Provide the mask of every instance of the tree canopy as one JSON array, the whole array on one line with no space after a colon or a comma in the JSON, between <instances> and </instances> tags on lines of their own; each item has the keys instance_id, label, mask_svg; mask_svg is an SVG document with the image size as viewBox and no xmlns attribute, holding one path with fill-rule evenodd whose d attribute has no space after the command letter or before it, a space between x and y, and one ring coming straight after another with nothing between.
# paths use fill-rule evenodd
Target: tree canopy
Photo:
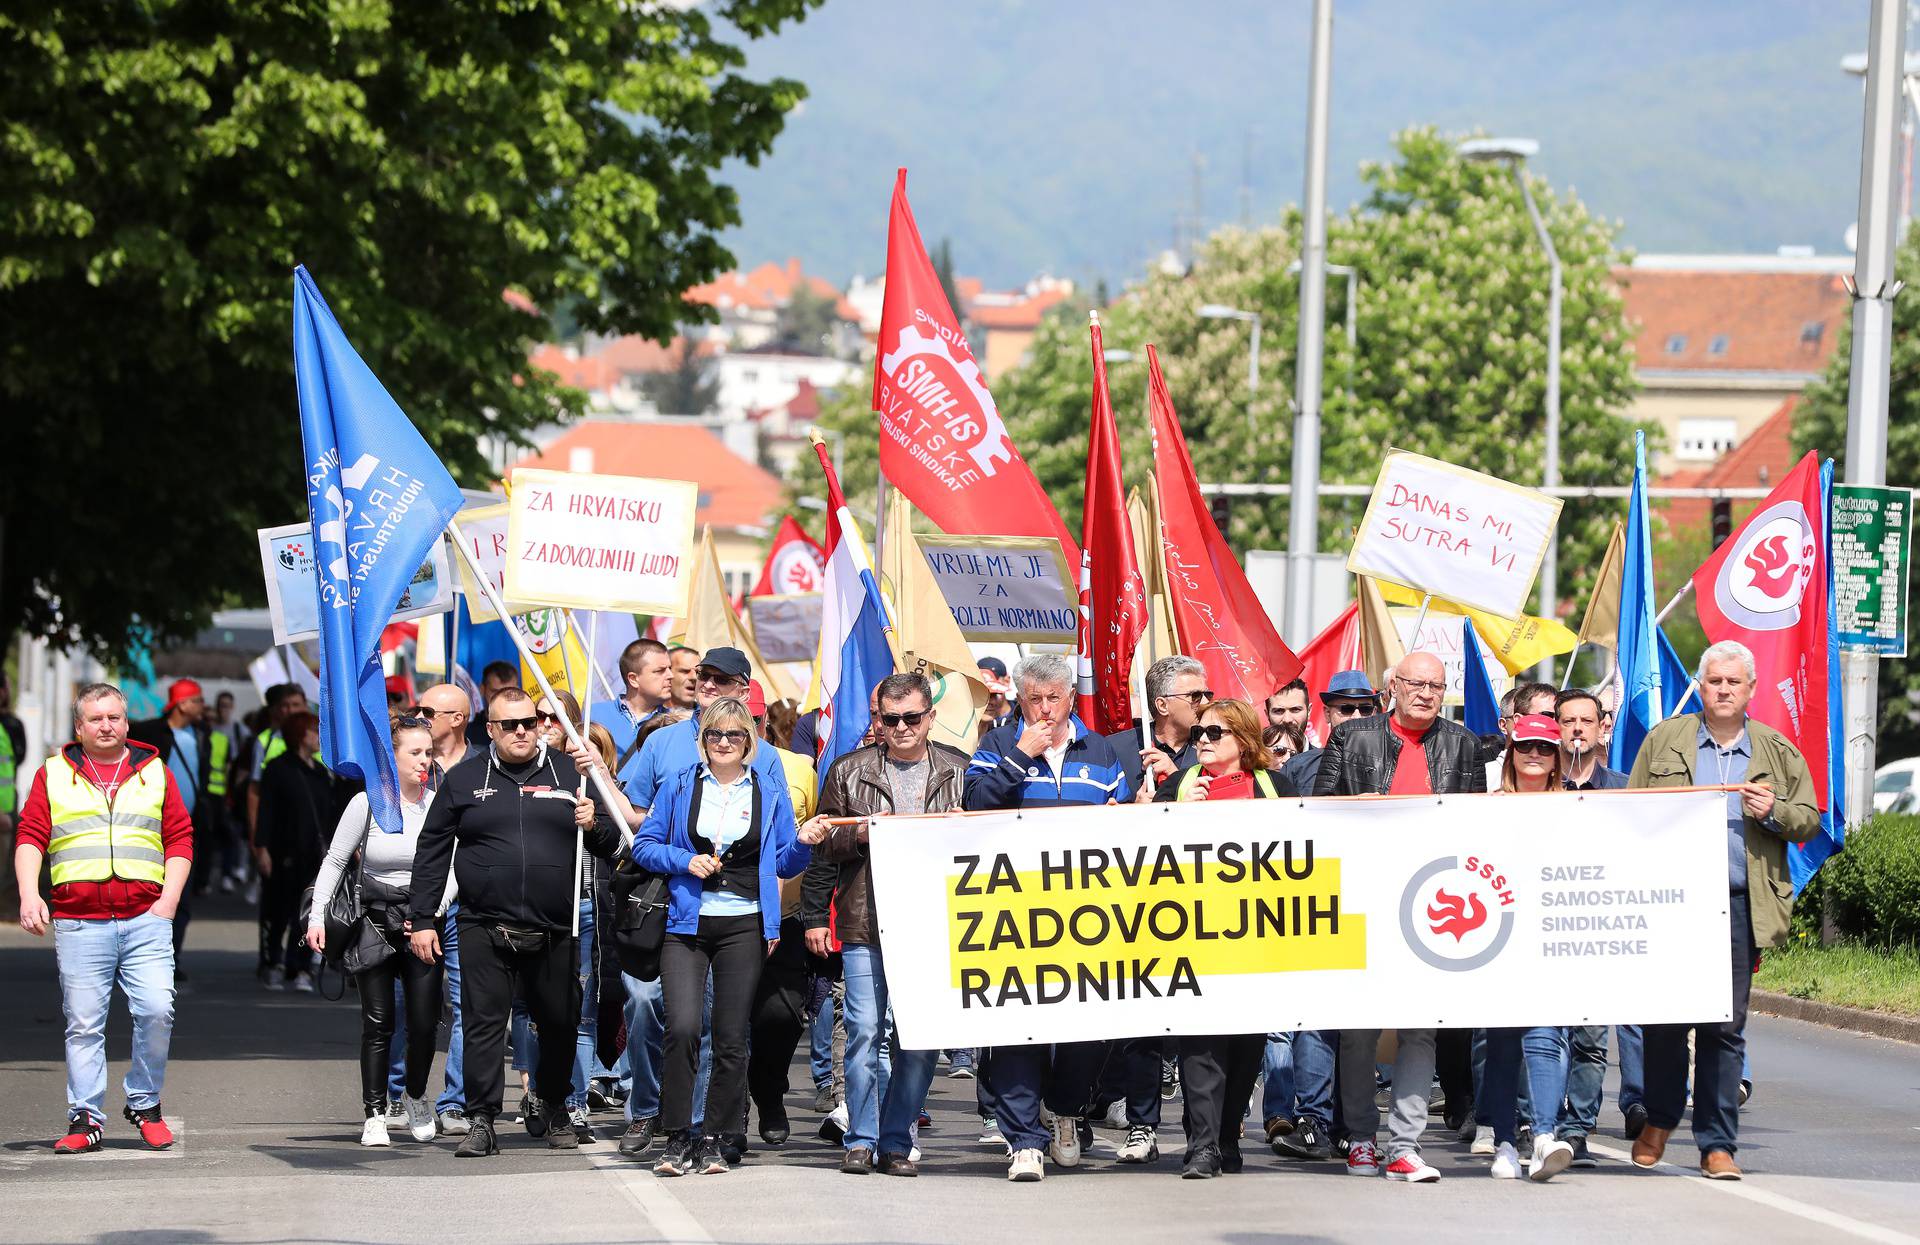
<instances>
[{"instance_id":1,"label":"tree canopy","mask_svg":"<svg viewBox=\"0 0 1920 1245\"><path fill-rule=\"evenodd\" d=\"M1324 379L1322 480L1370 484L1389 447L1413 450L1524 484L1542 481L1549 269L1512 176L1505 168L1460 160L1452 137L1417 128L1396 136L1393 161L1362 166L1368 197L1329 223L1328 261L1357 268L1356 350L1345 335L1347 286L1339 276L1329 277ZM1103 314L1106 348L1134 356L1108 366L1128 483L1142 481L1151 463L1145 411L1145 345L1156 345L1202 481L1276 482L1289 480L1298 304L1299 213L1291 210L1279 225L1255 230L1225 229L1210 237L1187 274L1154 273L1119 297ZM1633 336L1609 272L1623 258L1615 246L1616 228L1536 178L1532 185L1563 265L1561 477L1568 484L1624 485L1630 481L1634 424L1624 414L1633 393ZM1044 320L1027 362L995 383L995 397L1014 438L1071 528L1079 529L1092 371L1084 312ZM1561 594L1578 607L1621 503L1569 502L1560 521ZM857 506L873 494L876 442L865 389L856 386L823 415L823 423L848 434L846 488ZM1234 498L1227 535L1237 549L1286 547L1287 499ZM1207 302L1259 313L1263 323L1258 386L1248 392L1248 325L1197 316ZM1357 500L1322 497L1321 548L1343 550L1361 509ZM802 460L794 487L817 494L817 483Z\"/></svg>"},{"instance_id":2,"label":"tree canopy","mask_svg":"<svg viewBox=\"0 0 1920 1245\"><path fill-rule=\"evenodd\" d=\"M580 396L526 367L528 343L548 335L542 308L565 308L581 330L666 337L695 313L680 296L733 262L716 235L739 220L735 193L716 176L725 162L763 158L805 90L797 81L749 79L742 44L800 18L820 0L720 0L700 6L595 0L501 0L489 5L145 0L125 5L15 6L0 14L0 377L10 471L0 498L0 637L20 627L109 650L189 632L217 604L261 595L254 529L305 514L290 346L292 267L306 263L362 355L461 480L486 480L481 438L518 442L535 426L576 415Z\"/></svg>"}]
</instances>

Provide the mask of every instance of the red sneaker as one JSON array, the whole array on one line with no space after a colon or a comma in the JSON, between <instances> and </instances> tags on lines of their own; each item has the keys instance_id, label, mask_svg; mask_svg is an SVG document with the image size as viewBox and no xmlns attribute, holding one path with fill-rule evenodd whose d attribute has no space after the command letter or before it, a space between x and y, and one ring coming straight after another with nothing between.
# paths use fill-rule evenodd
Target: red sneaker
<instances>
[{"instance_id":1,"label":"red sneaker","mask_svg":"<svg viewBox=\"0 0 1920 1245\"><path fill-rule=\"evenodd\" d=\"M175 1142L174 1134L162 1117L160 1104L137 1111L130 1106L124 1107L125 1118L137 1127L145 1144L153 1150L166 1150Z\"/></svg>"},{"instance_id":2,"label":"red sneaker","mask_svg":"<svg viewBox=\"0 0 1920 1245\"><path fill-rule=\"evenodd\" d=\"M75 1154L96 1151L101 1147L102 1130L100 1122L84 1111L72 1113L69 1122L69 1132L54 1143L54 1149L57 1154Z\"/></svg>"}]
</instances>

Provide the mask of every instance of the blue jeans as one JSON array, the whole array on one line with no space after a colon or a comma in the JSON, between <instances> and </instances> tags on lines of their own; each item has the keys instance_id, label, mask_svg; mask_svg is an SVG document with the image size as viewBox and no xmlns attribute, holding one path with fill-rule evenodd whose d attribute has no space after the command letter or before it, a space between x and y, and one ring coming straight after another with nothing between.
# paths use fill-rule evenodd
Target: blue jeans
<instances>
[{"instance_id":1,"label":"blue jeans","mask_svg":"<svg viewBox=\"0 0 1920 1245\"><path fill-rule=\"evenodd\" d=\"M628 1035L625 1058L630 1076L630 1091L624 1108L627 1122L659 1117L660 1109L660 1075L665 1027L665 1010L661 979L644 982L623 973L621 978L627 994L626 1012ZM692 1096L692 1130L700 1131L711 1070L711 983L709 979L706 1002L708 1024L704 1025Z\"/></svg>"},{"instance_id":2,"label":"blue jeans","mask_svg":"<svg viewBox=\"0 0 1920 1245\"><path fill-rule=\"evenodd\" d=\"M1294 1044L1295 1035L1291 1033L1269 1034L1265 1043L1262 1064L1262 1121L1278 1117L1293 1118L1295 1101Z\"/></svg>"},{"instance_id":3,"label":"blue jeans","mask_svg":"<svg viewBox=\"0 0 1920 1245\"><path fill-rule=\"evenodd\" d=\"M892 1053L891 1068L879 1114L878 1154L909 1154L912 1147L912 1129L925 1105L931 1083L937 1070L938 1051L913 1051L897 1050Z\"/></svg>"},{"instance_id":4,"label":"blue jeans","mask_svg":"<svg viewBox=\"0 0 1920 1245\"><path fill-rule=\"evenodd\" d=\"M59 918L52 921L65 1017L65 1053L69 1110L84 1111L103 1124L107 1076L105 1030L115 983L126 997L132 1022L131 1064L123 1085L128 1105L137 1111L160 1106L174 1017L174 970L173 921L149 912L127 920Z\"/></svg>"},{"instance_id":5,"label":"blue jeans","mask_svg":"<svg viewBox=\"0 0 1920 1245\"><path fill-rule=\"evenodd\" d=\"M1530 1097L1529 1119L1534 1138L1553 1138L1557 1127L1560 1106L1566 1090L1566 1062L1568 1044L1565 1030L1555 1025L1525 1028L1499 1028L1487 1030L1482 1094L1486 1100L1488 1119L1497 1143L1513 1143L1517 1132L1520 1064L1524 1055Z\"/></svg>"},{"instance_id":6,"label":"blue jeans","mask_svg":"<svg viewBox=\"0 0 1920 1245\"><path fill-rule=\"evenodd\" d=\"M876 1147L878 1139L881 1104L886 1096L889 1072L888 999L881 949L873 945L847 944L843 951L846 1027L845 1067L846 1099L849 1121L844 1140L845 1149Z\"/></svg>"},{"instance_id":7,"label":"blue jeans","mask_svg":"<svg viewBox=\"0 0 1920 1245\"><path fill-rule=\"evenodd\" d=\"M809 1059L812 1078L816 1089L829 1086L833 1078L832 1048L835 1019L832 995L828 993L810 1027L809 1036Z\"/></svg>"},{"instance_id":8,"label":"blue jeans","mask_svg":"<svg viewBox=\"0 0 1920 1245\"><path fill-rule=\"evenodd\" d=\"M1292 1070L1298 1115L1318 1124L1323 1135L1331 1129L1337 1037L1325 1031L1303 1030L1294 1035L1291 1050Z\"/></svg>"},{"instance_id":9,"label":"blue jeans","mask_svg":"<svg viewBox=\"0 0 1920 1245\"><path fill-rule=\"evenodd\" d=\"M1645 1087L1644 1032L1639 1025L1623 1025L1614 1027L1620 1073L1617 1103L1623 1114L1634 1104L1644 1105Z\"/></svg>"},{"instance_id":10,"label":"blue jeans","mask_svg":"<svg viewBox=\"0 0 1920 1245\"><path fill-rule=\"evenodd\" d=\"M1474 1099L1474 1118L1476 1125L1491 1127L1493 1123L1492 1102L1485 1089L1485 1070L1490 1030L1476 1029L1472 1033L1472 1079ZM1531 1120L1533 1114L1529 1079L1523 1066L1518 1079L1517 1096L1517 1116Z\"/></svg>"},{"instance_id":11,"label":"blue jeans","mask_svg":"<svg viewBox=\"0 0 1920 1245\"><path fill-rule=\"evenodd\" d=\"M1670 1129L1677 1126L1685 1110L1687 1096L1688 1030L1694 1035L1692 1094L1693 1136L1702 1156L1718 1150L1732 1154L1737 1150L1739 1085L1745 1064L1744 1028L1749 1004L1754 951L1748 894L1741 892L1729 896L1732 1014L1729 1021L1647 1026L1645 1034L1646 1105L1649 1126Z\"/></svg>"},{"instance_id":12,"label":"blue jeans","mask_svg":"<svg viewBox=\"0 0 1920 1245\"><path fill-rule=\"evenodd\" d=\"M1567 1081L1567 1106L1560 1125L1559 1134L1562 1138L1587 1137L1595 1129L1603 1094L1603 1082L1607 1064L1608 1030L1605 1025L1573 1026L1568 1029L1569 1057Z\"/></svg>"}]
</instances>

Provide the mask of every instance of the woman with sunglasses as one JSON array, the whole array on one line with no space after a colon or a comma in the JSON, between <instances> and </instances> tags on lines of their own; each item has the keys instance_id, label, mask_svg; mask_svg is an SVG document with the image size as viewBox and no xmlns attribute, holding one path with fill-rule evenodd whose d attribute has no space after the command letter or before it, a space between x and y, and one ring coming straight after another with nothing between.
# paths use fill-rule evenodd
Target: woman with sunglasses
<instances>
[{"instance_id":1,"label":"woman with sunglasses","mask_svg":"<svg viewBox=\"0 0 1920 1245\"><path fill-rule=\"evenodd\" d=\"M668 1133L666 1152L654 1170L661 1176L723 1173L743 1155L748 1023L763 962L778 944L781 903L779 879L799 876L810 862L810 848L798 841L792 805L784 781L763 781L751 764L758 743L753 719L743 700L723 696L701 711L697 744L701 760L663 783L632 848L638 865L668 878L669 912L660 972L667 1018L662 1064L660 1124ZM692 1097L709 972L712 985L712 1066L704 1112L704 1137L691 1133Z\"/></svg>"},{"instance_id":2,"label":"woman with sunglasses","mask_svg":"<svg viewBox=\"0 0 1920 1245\"><path fill-rule=\"evenodd\" d=\"M1265 1053L1265 1033L1181 1037L1179 1041L1182 1081L1184 1085L1186 1146L1181 1175L1200 1180L1243 1170L1238 1136ZM1267 799L1294 794L1290 783L1274 770L1275 756L1263 741L1260 718L1252 706L1241 700L1217 699L1201 712L1193 741L1199 762L1169 777L1156 791L1155 802ZM1152 1138L1136 1139L1131 1132L1123 1151L1145 1149L1148 1162L1157 1151Z\"/></svg>"},{"instance_id":3,"label":"woman with sunglasses","mask_svg":"<svg viewBox=\"0 0 1920 1245\"><path fill-rule=\"evenodd\" d=\"M1528 1079L1532 1143L1526 1175L1532 1182L1545 1182L1568 1167L1574 1153L1569 1143L1555 1136L1566 1089L1568 1042L1565 1030L1556 1026L1488 1028L1481 1091L1496 1144L1491 1174L1495 1179L1520 1179L1523 1166L1516 1146L1520 1070L1523 1058ZM1501 793L1541 793L1562 791L1560 731L1556 720L1543 714L1527 714L1514 720L1502 769Z\"/></svg>"},{"instance_id":4,"label":"woman with sunglasses","mask_svg":"<svg viewBox=\"0 0 1920 1245\"><path fill-rule=\"evenodd\" d=\"M406 1010L405 1090L401 1105L413 1140L431 1143L436 1135L435 1111L424 1095L435 1052L435 1041L442 1003L442 965L423 962L407 952L413 858L432 795L427 785L432 763L432 735L426 718L403 716L394 720L391 737L397 768L402 824L395 833L374 826L366 793L353 795L340 819L314 885L305 941L315 953L327 949L323 917L355 852L363 853L358 895L366 919L394 949L385 959L354 974L362 1014L361 1085L365 1118L360 1144L374 1148L390 1145L386 1117L390 1053L396 1027L395 984L400 983ZM450 875L437 910L444 913L456 890Z\"/></svg>"}]
</instances>

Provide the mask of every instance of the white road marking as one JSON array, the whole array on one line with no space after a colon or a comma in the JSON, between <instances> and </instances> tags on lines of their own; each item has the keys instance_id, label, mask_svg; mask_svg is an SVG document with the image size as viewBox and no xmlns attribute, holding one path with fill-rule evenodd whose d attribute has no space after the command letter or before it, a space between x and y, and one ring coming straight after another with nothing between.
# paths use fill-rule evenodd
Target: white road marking
<instances>
[{"instance_id":1,"label":"white road marking","mask_svg":"<svg viewBox=\"0 0 1920 1245\"><path fill-rule=\"evenodd\" d=\"M1700 1186L1759 1205L1774 1209L1859 1238L1888 1245L1920 1245L1920 1238L1888 1228L1860 1220L1756 1186L1750 1177L1741 1181L1710 1180L1687 1168L1664 1160L1651 1170L1658 1174L1681 1177L1692 1177ZM1589 1151L1631 1164L1631 1151L1596 1144L1589 1140Z\"/></svg>"},{"instance_id":2,"label":"white road marking","mask_svg":"<svg viewBox=\"0 0 1920 1245\"><path fill-rule=\"evenodd\" d=\"M650 1164L621 1157L616 1153L598 1153L589 1157L590 1166L607 1172L669 1245L713 1245L714 1239L685 1206L667 1187L668 1181L654 1175Z\"/></svg>"}]
</instances>

